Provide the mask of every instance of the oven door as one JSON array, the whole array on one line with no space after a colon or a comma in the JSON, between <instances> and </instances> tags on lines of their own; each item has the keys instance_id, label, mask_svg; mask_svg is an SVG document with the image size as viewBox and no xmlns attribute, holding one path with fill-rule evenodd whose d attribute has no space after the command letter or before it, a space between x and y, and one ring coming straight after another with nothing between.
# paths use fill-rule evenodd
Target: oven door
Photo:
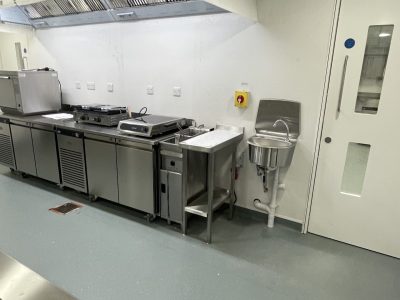
<instances>
[{"instance_id":1,"label":"oven door","mask_svg":"<svg viewBox=\"0 0 400 300\"><path fill-rule=\"evenodd\" d=\"M17 109L17 104L14 86L14 81L12 76L2 75L0 75L0 89L1 93L0 98L0 107L4 108Z\"/></svg>"}]
</instances>

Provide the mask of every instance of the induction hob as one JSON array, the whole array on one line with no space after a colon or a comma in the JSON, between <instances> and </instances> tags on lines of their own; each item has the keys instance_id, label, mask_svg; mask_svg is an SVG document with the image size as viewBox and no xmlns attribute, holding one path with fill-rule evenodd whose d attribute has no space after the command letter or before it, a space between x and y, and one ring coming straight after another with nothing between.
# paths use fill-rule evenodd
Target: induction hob
<instances>
[{"instance_id":1,"label":"induction hob","mask_svg":"<svg viewBox=\"0 0 400 300\"><path fill-rule=\"evenodd\" d=\"M169 132L178 130L180 126L182 128L188 126L188 120L184 118L164 116L160 115L144 115L142 116L138 116L135 118L124 120L119 122L118 129L123 134L151 137Z\"/></svg>"}]
</instances>

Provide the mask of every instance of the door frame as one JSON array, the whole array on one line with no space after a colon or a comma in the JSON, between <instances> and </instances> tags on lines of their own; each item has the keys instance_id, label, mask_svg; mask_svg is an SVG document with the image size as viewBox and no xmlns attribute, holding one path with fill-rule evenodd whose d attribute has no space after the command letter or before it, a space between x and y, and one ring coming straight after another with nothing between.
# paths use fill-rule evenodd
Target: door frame
<instances>
[{"instance_id":1,"label":"door frame","mask_svg":"<svg viewBox=\"0 0 400 300\"><path fill-rule=\"evenodd\" d=\"M342 3L343 0L335 0L333 16L331 27L329 47L327 60L326 65L326 69L323 92L321 105L320 108L320 113L317 126L317 134L315 142L311 176L310 177L310 182L308 192L308 198L305 211L305 220L302 227L302 233L304 234L308 233L311 212L312 202L314 198L314 192L316 183L316 179L320 152L322 140L323 132L325 120L325 115L327 104L331 78L332 74L332 68L335 49L336 44L337 32L339 24L340 14Z\"/></svg>"}]
</instances>

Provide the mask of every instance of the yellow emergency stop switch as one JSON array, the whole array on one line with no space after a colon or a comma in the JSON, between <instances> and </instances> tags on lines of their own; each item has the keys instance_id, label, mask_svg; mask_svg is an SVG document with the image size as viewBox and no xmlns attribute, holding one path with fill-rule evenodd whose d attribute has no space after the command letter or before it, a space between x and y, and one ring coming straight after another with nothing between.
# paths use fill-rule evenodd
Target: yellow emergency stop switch
<instances>
[{"instance_id":1,"label":"yellow emergency stop switch","mask_svg":"<svg viewBox=\"0 0 400 300\"><path fill-rule=\"evenodd\" d=\"M248 105L249 96L249 92L245 91L236 91L235 94L235 101L234 105L239 108L246 108Z\"/></svg>"}]
</instances>

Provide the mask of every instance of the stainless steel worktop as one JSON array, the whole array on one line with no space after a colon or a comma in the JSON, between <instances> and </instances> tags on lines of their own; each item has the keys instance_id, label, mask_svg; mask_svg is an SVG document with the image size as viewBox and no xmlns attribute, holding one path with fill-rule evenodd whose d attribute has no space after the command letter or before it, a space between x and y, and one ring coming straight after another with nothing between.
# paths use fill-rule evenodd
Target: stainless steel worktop
<instances>
[{"instance_id":1,"label":"stainless steel worktop","mask_svg":"<svg viewBox=\"0 0 400 300\"><path fill-rule=\"evenodd\" d=\"M201 152L208 153L214 153L218 151L231 145L237 144L242 140L244 133L244 129L241 127L237 127L221 125L217 125L216 130L208 132L198 136L189 139L179 143L179 146L184 149Z\"/></svg>"},{"instance_id":2,"label":"stainless steel worktop","mask_svg":"<svg viewBox=\"0 0 400 300\"><path fill-rule=\"evenodd\" d=\"M8 256L0 252L0 299L18 299L22 298L28 300L48 300L52 299L65 300L77 299L76 298L68 294L25 266Z\"/></svg>"},{"instance_id":3,"label":"stainless steel worktop","mask_svg":"<svg viewBox=\"0 0 400 300\"><path fill-rule=\"evenodd\" d=\"M35 125L48 126L58 129L71 130L80 132L93 134L105 136L114 138L126 141L138 142L151 145L156 145L162 140L163 140L172 134L156 136L158 137L149 138L134 136L127 135L119 133L116 127L105 127L80 123L76 123L73 119L57 120L46 118L41 115L29 116L20 116L5 114L0 114L0 118L5 118L15 122L21 122L30 123Z\"/></svg>"}]
</instances>

